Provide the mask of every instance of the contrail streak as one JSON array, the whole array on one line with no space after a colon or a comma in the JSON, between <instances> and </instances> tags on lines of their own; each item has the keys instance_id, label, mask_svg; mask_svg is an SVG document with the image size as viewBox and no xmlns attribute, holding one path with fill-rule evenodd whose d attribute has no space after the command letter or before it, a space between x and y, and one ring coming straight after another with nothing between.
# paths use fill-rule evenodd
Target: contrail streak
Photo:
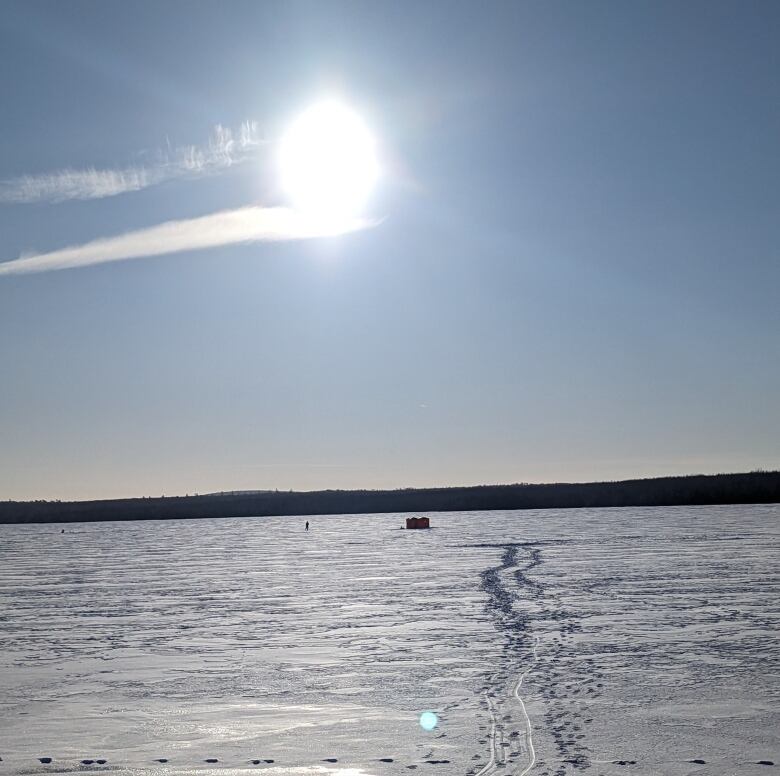
<instances>
[{"instance_id":1,"label":"contrail streak","mask_svg":"<svg viewBox=\"0 0 780 776\"><path fill-rule=\"evenodd\" d=\"M72 200L93 200L141 190L171 180L187 177L191 178L218 173L238 164L251 160L264 142L260 137L257 122L247 121L235 132L229 128L218 125L214 128L206 145L189 145L160 151L150 163L111 169L73 169L69 168L35 175L26 175L0 181L0 204L24 204L41 202L56 203Z\"/></svg>"},{"instance_id":2,"label":"contrail streak","mask_svg":"<svg viewBox=\"0 0 780 776\"><path fill-rule=\"evenodd\" d=\"M289 208L249 206L190 219L170 221L151 227L115 236L93 240L83 244L40 254L23 256L17 259L0 263L0 275L25 274L81 267L108 262L162 255L257 241L285 241L329 237L372 227L379 222L355 219L337 224L321 223Z\"/></svg>"}]
</instances>

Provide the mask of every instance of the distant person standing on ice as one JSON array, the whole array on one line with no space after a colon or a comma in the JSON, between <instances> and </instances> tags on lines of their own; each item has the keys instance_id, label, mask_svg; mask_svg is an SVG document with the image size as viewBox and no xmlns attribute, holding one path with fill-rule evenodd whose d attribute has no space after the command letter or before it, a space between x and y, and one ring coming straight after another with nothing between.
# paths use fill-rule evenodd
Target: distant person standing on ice
<instances>
[{"instance_id":1,"label":"distant person standing on ice","mask_svg":"<svg viewBox=\"0 0 780 776\"><path fill-rule=\"evenodd\" d=\"M309 521L306 521L305 526L305 531L308 531L309 529Z\"/></svg>"}]
</instances>

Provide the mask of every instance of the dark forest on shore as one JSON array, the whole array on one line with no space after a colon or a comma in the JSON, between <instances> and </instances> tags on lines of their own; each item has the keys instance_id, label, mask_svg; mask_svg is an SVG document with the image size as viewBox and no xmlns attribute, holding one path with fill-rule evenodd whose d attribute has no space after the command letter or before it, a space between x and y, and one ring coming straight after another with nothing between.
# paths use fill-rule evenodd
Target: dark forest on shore
<instances>
[{"instance_id":1,"label":"dark forest on shore","mask_svg":"<svg viewBox=\"0 0 780 776\"><path fill-rule=\"evenodd\" d=\"M306 492L270 491L188 496L68 502L54 501L0 502L0 523L32 523L300 515L531 509L701 505L780 502L780 471L757 471L752 473L681 476L592 483L523 484L395 490L331 490Z\"/></svg>"}]
</instances>

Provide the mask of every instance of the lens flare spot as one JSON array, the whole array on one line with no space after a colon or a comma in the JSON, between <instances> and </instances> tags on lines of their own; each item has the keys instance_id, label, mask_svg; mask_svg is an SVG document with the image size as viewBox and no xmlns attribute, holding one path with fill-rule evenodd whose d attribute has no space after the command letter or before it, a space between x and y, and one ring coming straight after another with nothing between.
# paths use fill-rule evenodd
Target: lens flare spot
<instances>
[{"instance_id":1,"label":"lens flare spot","mask_svg":"<svg viewBox=\"0 0 780 776\"><path fill-rule=\"evenodd\" d=\"M427 731L433 730L436 726L438 722L438 719L436 714L430 711L424 711L420 716L419 723L422 728Z\"/></svg>"}]
</instances>

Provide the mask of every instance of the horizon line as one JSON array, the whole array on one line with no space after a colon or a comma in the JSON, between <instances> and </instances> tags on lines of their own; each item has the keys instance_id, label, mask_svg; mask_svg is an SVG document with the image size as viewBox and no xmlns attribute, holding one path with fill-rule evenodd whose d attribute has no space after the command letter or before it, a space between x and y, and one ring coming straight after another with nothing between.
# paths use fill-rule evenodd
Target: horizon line
<instances>
[{"instance_id":1,"label":"horizon line","mask_svg":"<svg viewBox=\"0 0 780 776\"><path fill-rule=\"evenodd\" d=\"M658 480L757 475L780 475L780 469L757 468L748 471L677 474L632 477L620 479L588 480L566 480L543 482L525 482L485 483L466 485L448 485L404 486L392 488L323 488L311 490L282 489L276 488L248 489L201 492L170 495L162 494L158 495L124 496L104 498L58 499L54 498L21 500L13 499L0 499L0 504L22 504L49 503L74 504L125 501L176 499L193 499L277 494L284 495L294 494L298 495L328 493L395 493L413 491L452 490L463 490L483 488L575 486L616 484Z\"/></svg>"}]
</instances>

